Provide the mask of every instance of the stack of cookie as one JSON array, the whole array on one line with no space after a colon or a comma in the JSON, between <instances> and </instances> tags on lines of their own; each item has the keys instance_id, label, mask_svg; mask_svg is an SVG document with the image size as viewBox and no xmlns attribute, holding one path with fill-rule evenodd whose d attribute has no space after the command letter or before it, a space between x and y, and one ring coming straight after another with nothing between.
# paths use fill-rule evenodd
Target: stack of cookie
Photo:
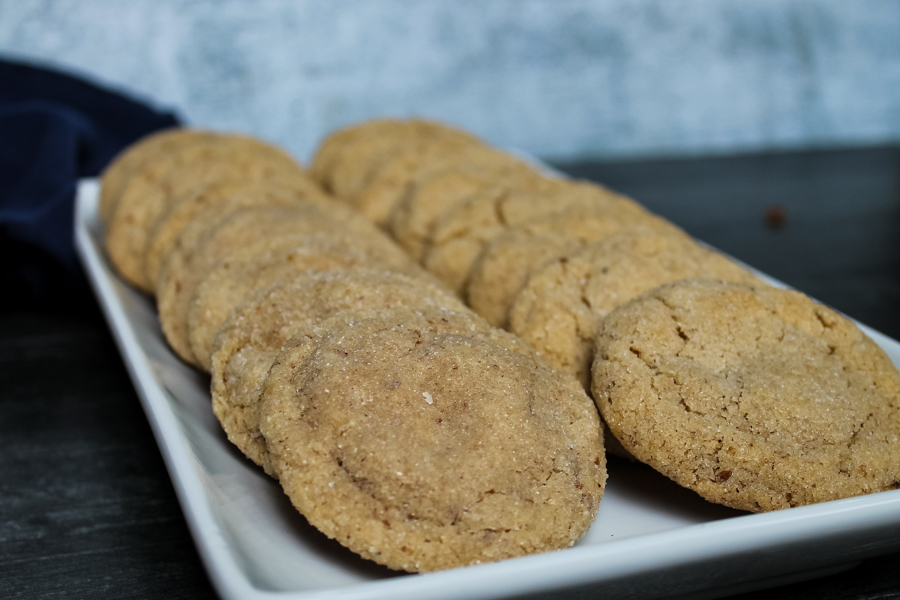
<instances>
[{"instance_id":1,"label":"stack of cookie","mask_svg":"<svg viewBox=\"0 0 900 600\"><path fill-rule=\"evenodd\" d=\"M280 481L293 503L314 525L355 552L393 568L419 572L494 560L569 546L591 526L606 479L600 421L592 402L574 379L549 367L529 345L489 324L417 265L364 216L335 201L298 164L277 149L253 139L188 130L165 131L141 142L119 157L102 177L101 217L106 226L108 255L123 277L141 289L155 293L163 331L181 358L210 372L213 409L233 444ZM371 185L406 180L408 187L422 171L408 155L422 151L438 161L466 165L462 181L479 182L496 167L484 167L496 154L497 171L528 170L523 164L481 146L470 136L430 123L408 123L415 152L406 148L408 166L394 168L387 177L377 165L334 180L329 190L372 190L373 208L386 196ZM376 136L376 150L357 150L357 159L336 152L328 173L373 161L395 149L391 136ZM451 199L436 187L429 205ZM450 148L472 153L470 159L456 159Z\"/></svg>"},{"instance_id":2,"label":"stack of cookie","mask_svg":"<svg viewBox=\"0 0 900 600\"><path fill-rule=\"evenodd\" d=\"M711 501L750 511L770 510L900 487L900 374L884 353L847 319L795 292L770 288L742 266L692 240L686 233L630 200L595 184L547 178L523 163L458 132L415 121L373 121L342 130L324 141L312 167L315 178L339 199L361 210L494 326L507 327L530 343L550 365L575 377L593 396L614 437L609 450L634 456Z\"/></svg>"}]
</instances>

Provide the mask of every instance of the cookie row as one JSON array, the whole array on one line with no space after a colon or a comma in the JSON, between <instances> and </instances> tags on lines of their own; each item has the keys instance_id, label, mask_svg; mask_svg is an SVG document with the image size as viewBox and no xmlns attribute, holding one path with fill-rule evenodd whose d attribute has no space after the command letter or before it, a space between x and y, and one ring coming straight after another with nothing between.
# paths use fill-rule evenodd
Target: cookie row
<instances>
[{"instance_id":1,"label":"cookie row","mask_svg":"<svg viewBox=\"0 0 900 600\"><path fill-rule=\"evenodd\" d=\"M231 148L230 137L188 131L162 133L122 155L104 175L103 216L112 232L114 223L128 222L143 231L145 252L135 260L147 271L152 248L163 247L155 288L163 331L176 353L211 373L212 407L230 441L280 482L294 504L313 525L361 555L396 569L424 571L488 561L572 545L593 522L606 477L599 416L578 383L550 369L527 344L479 318L360 215L317 191L308 194L261 167L249 173L270 173L254 178L239 166L245 163L224 151L196 155L214 136ZM150 207L116 189L134 189L136 179L155 185ZM310 183L298 166L290 177ZM233 162L234 178L207 175L229 173Z\"/></svg>"},{"instance_id":2,"label":"cookie row","mask_svg":"<svg viewBox=\"0 0 900 600\"><path fill-rule=\"evenodd\" d=\"M507 328L529 341L553 366L575 375L588 390L593 340L599 320L617 305L661 283L689 277L715 277L741 282L759 282L750 272L720 254L700 246L678 227L644 209L634 201L593 183L546 177L526 163L449 128L414 120L366 122L336 133L324 142L313 163L313 173L325 188L336 192L339 199L359 209L391 234L424 267L464 298L469 306L495 326ZM367 210L370 197L379 197L377 214Z\"/></svg>"},{"instance_id":3,"label":"cookie row","mask_svg":"<svg viewBox=\"0 0 900 600\"><path fill-rule=\"evenodd\" d=\"M174 129L157 133L132 146L116 158L104 174L99 207L99 213L106 230L106 243L110 258L120 274L133 285L151 293L155 291L162 259L186 222L184 216L170 213L190 195L195 195L205 184L213 182L229 183L246 188L257 182L278 182L279 188L294 196L319 201L325 196L294 160L277 148L251 138L200 131Z\"/></svg>"},{"instance_id":4,"label":"cookie row","mask_svg":"<svg viewBox=\"0 0 900 600\"><path fill-rule=\"evenodd\" d=\"M689 276L726 276L742 280L756 280L748 272L721 256L696 244L685 232L626 197L597 184L549 177L523 161L449 128L412 119L408 121L368 121L337 132L324 141L313 162L312 174L342 201L357 208L392 235L423 266L464 298L469 306L495 326L509 328L529 341L552 366L576 376L588 391L594 335L602 314L636 294L664 282ZM610 238L638 236L659 250L606 277L609 299L603 307L581 293L564 298L551 273L548 289L531 308L520 301L514 325L509 319L512 307L525 288L532 274L555 259L564 266L581 249L592 256L616 245ZM587 307L580 316L558 310L563 303ZM623 456L629 455L608 435L608 449ZM378 197L377 212L368 209L372 197ZM410 236L408 223L415 223L416 236ZM356 181L355 185L342 185L343 178ZM633 272L643 266L645 273Z\"/></svg>"},{"instance_id":5,"label":"cookie row","mask_svg":"<svg viewBox=\"0 0 900 600\"><path fill-rule=\"evenodd\" d=\"M743 267L692 240L686 233L627 199L595 184L549 179L527 168L504 170L493 156L473 178L471 161L494 150L472 150L472 140L440 141L432 125L426 136L415 122L367 122L337 133L322 145L313 174L349 204L365 208L369 198L378 197L378 210L368 213L431 272L461 294L470 306L494 325L507 327L533 345L551 365L576 377L592 393L599 409L624 450L709 500L750 511L769 510L900 487L900 375L885 354L847 319L795 292L772 289ZM353 186L341 185L350 164L365 175ZM368 154L369 134L379 139L377 154Z\"/></svg>"}]
</instances>

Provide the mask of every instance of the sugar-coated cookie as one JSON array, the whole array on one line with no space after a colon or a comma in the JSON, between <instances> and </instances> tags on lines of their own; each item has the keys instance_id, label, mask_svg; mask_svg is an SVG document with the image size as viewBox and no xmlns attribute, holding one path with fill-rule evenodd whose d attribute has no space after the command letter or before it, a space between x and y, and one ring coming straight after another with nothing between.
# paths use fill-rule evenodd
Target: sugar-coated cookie
<instances>
[{"instance_id":1,"label":"sugar-coated cookie","mask_svg":"<svg viewBox=\"0 0 900 600\"><path fill-rule=\"evenodd\" d=\"M144 259L147 280L155 284L158 280L162 262L186 226L202 212L239 194L247 197L258 196L263 197L279 193L302 200L325 203L334 201L317 186L309 177L285 174L280 174L263 180L226 178L218 181L203 183L190 190L181 197L174 200L165 213L161 215L150 229Z\"/></svg>"},{"instance_id":2,"label":"sugar-coated cookie","mask_svg":"<svg viewBox=\"0 0 900 600\"><path fill-rule=\"evenodd\" d=\"M228 254L206 273L191 299L188 315L188 333L192 351L201 368L209 370L212 341L219 328L233 310L247 297L256 291L302 272L327 271L362 266L386 271L391 270L413 276L430 277L388 238L374 235L367 238L355 238L332 232L315 232L280 236L268 236Z\"/></svg>"},{"instance_id":3,"label":"sugar-coated cookie","mask_svg":"<svg viewBox=\"0 0 900 600\"><path fill-rule=\"evenodd\" d=\"M188 336L188 316L194 292L212 267L240 248L257 242L267 237L272 238L290 234L304 234L322 232L355 236L359 239L382 236L374 226L352 210L336 203L327 205L310 202L301 202L287 206L251 206L237 210L218 220L212 219L206 228L198 219L182 232L180 238L198 235L194 244L177 244L168 255L161 271L157 287L157 304L163 331L170 345L180 357L193 364L199 364L193 353Z\"/></svg>"},{"instance_id":4,"label":"sugar-coated cookie","mask_svg":"<svg viewBox=\"0 0 900 600\"><path fill-rule=\"evenodd\" d=\"M610 313L599 327L593 371L594 399L611 431L634 456L710 501L753 512L778 509L892 489L900 488L900 374L885 353L845 317L797 292L710 280L680 280L648 291Z\"/></svg>"},{"instance_id":5,"label":"sugar-coated cookie","mask_svg":"<svg viewBox=\"0 0 900 600\"><path fill-rule=\"evenodd\" d=\"M472 268L467 287L466 297L470 306L495 326L506 326L509 308L518 292L526 283L531 273L555 257L587 244L626 230L641 229L675 235L687 235L674 225L659 217L646 212L620 208L612 209L604 206L576 205L543 217L532 219L495 237L485 248Z\"/></svg>"},{"instance_id":6,"label":"sugar-coated cookie","mask_svg":"<svg viewBox=\"0 0 900 600\"><path fill-rule=\"evenodd\" d=\"M647 212L635 202L596 184L577 181L540 178L521 185L514 181L501 181L480 190L467 199L450 207L436 218L422 250L422 263L426 269L458 293L462 293L466 286L473 266L485 248L493 239L507 230L533 220L542 218L574 206L591 206L599 209L643 213Z\"/></svg>"},{"instance_id":7,"label":"sugar-coated cookie","mask_svg":"<svg viewBox=\"0 0 900 600\"><path fill-rule=\"evenodd\" d=\"M464 144L478 144L477 139L467 133L438 122L419 119L400 120L396 119L377 119L364 122L339 131L324 140L313 161L312 172L325 189L342 199L352 201L364 191L379 170L392 159L395 154L437 140L446 140Z\"/></svg>"},{"instance_id":8,"label":"sugar-coated cookie","mask_svg":"<svg viewBox=\"0 0 900 600\"><path fill-rule=\"evenodd\" d=\"M278 149L254 139L222 135L207 141L195 143L176 152L165 154L154 160L153 168L143 168L129 180L118 201L108 223L106 234L106 246L111 260L121 275L132 284L148 292L153 292L153 282L147 280L144 265L144 255L150 230L160 215L164 214L172 201L200 183L224 179L264 179L283 172L299 175L303 172L298 164Z\"/></svg>"},{"instance_id":9,"label":"sugar-coated cookie","mask_svg":"<svg viewBox=\"0 0 900 600\"><path fill-rule=\"evenodd\" d=\"M514 157L488 148L475 148L456 159L446 161L443 166L437 164L420 167L423 173L409 190L392 209L387 226L396 241L417 261L421 260L424 247L435 222L444 212L489 186L506 185L512 187L528 188L538 186L544 178L526 164Z\"/></svg>"},{"instance_id":10,"label":"sugar-coated cookie","mask_svg":"<svg viewBox=\"0 0 900 600\"><path fill-rule=\"evenodd\" d=\"M597 511L606 476L599 420L589 398L574 380L525 355L513 352L484 337L468 335L469 326L444 311L395 309L344 324L316 337L295 336L276 360L267 379L260 404L260 428L267 445L272 469L295 506L314 526L360 555L395 569L429 571L496 560L570 546L587 531Z\"/></svg>"},{"instance_id":11,"label":"sugar-coated cookie","mask_svg":"<svg viewBox=\"0 0 900 600\"><path fill-rule=\"evenodd\" d=\"M337 271L299 274L256 292L245 300L227 319L214 338L211 363L211 389L213 409L231 441L258 465L266 466L266 447L259 430L257 405L265 378L275 358L289 338L303 331L312 330L331 317L366 310L381 310L399 307L437 307L461 313L471 312L457 298L441 287L427 281L398 273L357 267Z\"/></svg>"},{"instance_id":12,"label":"sugar-coated cookie","mask_svg":"<svg viewBox=\"0 0 900 600\"><path fill-rule=\"evenodd\" d=\"M175 152L181 148L198 142L214 138L215 134L199 130L176 128L170 128L153 133L138 140L115 157L101 174L101 185L99 205L99 215L104 224L108 222L123 191L129 180L139 171L145 168L145 163L165 154Z\"/></svg>"},{"instance_id":13,"label":"sugar-coated cookie","mask_svg":"<svg viewBox=\"0 0 900 600\"><path fill-rule=\"evenodd\" d=\"M414 193L417 185L437 174L467 163L474 163L489 156L494 157L500 153L481 144L465 139L436 138L427 140L398 152L375 173L366 188L357 196L350 200L350 204L373 222L387 229L392 212L408 196Z\"/></svg>"},{"instance_id":14,"label":"sugar-coated cookie","mask_svg":"<svg viewBox=\"0 0 900 600\"><path fill-rule=\"evenodd\" d=\"M719 253L704 247L684 235L667 235L644 231L617 234L556 258L531 275L527 283L517 294L509 312L509 328L538 350L551 366L571 373L589 390L594 340L599 323L613 309L647 290L672 281L688 278L709 278L744 283L761 283L751 272Z\"/></svg>"}]
</instances>

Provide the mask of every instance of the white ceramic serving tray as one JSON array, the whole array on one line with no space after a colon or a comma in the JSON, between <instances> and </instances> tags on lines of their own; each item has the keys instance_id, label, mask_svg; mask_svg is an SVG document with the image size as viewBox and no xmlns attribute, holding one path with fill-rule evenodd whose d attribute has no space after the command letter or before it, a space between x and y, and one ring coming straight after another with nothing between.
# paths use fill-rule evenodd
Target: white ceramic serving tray
<instances>
[{"instance_id":1,"label":"white ceramic serving tray","mask_svg":"<svg viewBox=\"0 0 900 600\"><path fill-rule=\"evenodd\" d=\"M363 560L314 530L294 509L278 485L228 443L211 410L207 376L181 362L166 346L152 300L130 288L114 273L104 251L98 214L98 182L86 179L78 188L75 229L77 248L120 349L157 440L202 559L219 594L226 599L332 599L336 600L485 598L597 596L607 599L681 597L710 598L805 579L847 568L862 559L900 549L900 490L763 514L748 514L705 502L644 466L611 461L608 485L595 524L573 548L494 563L420 575L400 574ZM864 330L900 365L900 344L864 326Z\"/></svg>"}]
</instances>

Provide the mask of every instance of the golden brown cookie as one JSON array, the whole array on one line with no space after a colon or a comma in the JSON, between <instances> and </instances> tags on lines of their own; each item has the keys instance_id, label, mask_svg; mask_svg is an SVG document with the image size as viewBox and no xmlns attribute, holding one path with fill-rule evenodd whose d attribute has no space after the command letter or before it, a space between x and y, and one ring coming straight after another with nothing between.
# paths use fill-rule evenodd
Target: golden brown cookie
<instances>
[{"instance_id":1,"label":"golden brown cookie","mask_svg":"<svg viewBox=\"0 0 900 600\"><path fill-rule=\"evenodd\" d=\"M600 326L593 369L593 391L596 402L613 433L634 456L712 502L754 512L785 508L896 488L900 485L900 374L885 353L845 317L797 292L706 280L684 280L652 289L610 313Z\"/></svg>"},{"instance_id":2,"label":"golden brown cookie","mask_svg":"<svg viewBox=\"0 0 900 600\"><path fill-rule=\"evenodd\" d=\"M391 270L413 276L428 276L399 247L386 237L353 238L343 234L319 232L281 236L267 235L252 244L237 249L215 265L204 275L191 300L188 315L188 334L193 354L202 369L209 370L212 341L219 328L233 310L247 297L258 290L302 272L327 271L362 266L387 271Z\"/></svg>"},{"instance_id":3,"label":"golden brown cookie","mask_svg":"<svg viewBox=\"0 0 900 600\"><path fill-rule=\"evenodd\" d=\"M266 179L279 173L302 174L299 165L281 151L260 141L243 137L222 135L155 158L151 163L146 163L139 173L130 179L121 196L109 221L106 236L106 245L111 260L123 278L143 290L153 292L153 282L147 280L144 268L144 255L150 230L156 221L167 209L173 200L201 183L225 179Z\"/></svg>"},{"instance_id":4,"label":"golden brown cookie","mask_svg":"<svg viewBox=\"0 0 900 600\"><path fill-rule=\"evenodd\" d=\"M674 235L687 235L668 221L644 211L637 211L630 207L612 209L606 206L586 205L577 204L561 211L530 220L495 237L486 247L473 266L469 279L466 296L469 305L495 326L506 326L509 308L518 292L526 283L531 273L556 257L619 232L638 229Z\"/></svg>"},{"instance_id":5,"label":"golden brown cookie","mask_svg":"<svg viewBox=\"0 0 900 600\"><path fill-rule=\"evenodd\" d=\"M366 134L366 130L389 130L396 121L391 119L372 119L359 123L355 123L332 132L323 138L314 154L310 169L310 173L314 179L330 192L330 177L334 162L340 154L357 138Z\"/></svg>"},{"instance_id":6,"label":"golden brown cookie","mask_svg":"<svg viewBox=\"0 0 900 600\"><path fill-rule=\"evenodd\" d=\"M321 205L310 201L286 206L253 206L237 210L220 219L211 218L208 224L198 218L182 232L179 241L167 257L161 271L157 289L157 304L163 331L171 347L186 361L196 365L199 361L193 354L188 337L188 315L191 301L198 285L213 266L236 250L267 237L272 238L289 234L329 232L362 238L382 235L374 226L352 210L338 204ZM196 236L194 244L180 243L183 239Z\"/></svg>"},{"instance_id":7,"label":"golden brown cookie","mask_svg":"<svg viewBox=\"0 0 900 600\"><path fill-rule=\"evenodd\" d=\"M393 208L388 220L388 228L396 241L417 261L421 260L424 246L435 222L443 213L474 195L480 190L490 186L503 185L525 189L537 186L544 178L529 166L512 156L485 147L468 151L457 159L449 159L445 166L429 165L427 169L420 167L425 172Z\"/></svg>"},{"instance_id":8,"label":"golden brown cookie","mask_svg":"<svg viewBox=\"0 0 900 600\"><path fill-rule=\"evenodd\" d=\"M356 144L365 144L367 139L377 138L395 139L411 128L406 122L398 119L371 119L342 128L327 136L321 143L315 154L311 167L311 174L329 193L334 193L334 169L344 154L354 148ZM353 189L354 183L347 184L342 182L339 186L345 194L348 188ZM355 170L365 172L369 166L361 168L357 166ZM348 167L344 166L341 175ZM354 169L352 163L348 168Z\"/></svg>"},{"instance_id":9,"label":"golden brown cookie","mask_svg":"<svg viewBox=\"0 0 900 600\"><path fill-rule=\"evenodd\" d=\"M481 144L467 139L445 138L444 137L425 140L396 153L375 173L367 186L358 195L347 199L350 204L373 222L382 227L387 227L392 211L405 197L414 192L416 185L436 174L461 165L467 162L473 164L481 160L489 160L487 156L495 156L500 153Z\"/></svg>"},{"instance_id":10,"label":"golden brown cookie","mask_svg":"<svg viewBox=\"0 0 900 600\"><path fill-rule=\"evenodd\" d=\"M526 285L518 292L509 312L509 329L534 346L551 366L572 374L589 390L594 338L600 321L615 308L647 290L669 282L687 278L710 278L742 283L761 283L752 273L719 253L701 246L686 236L661 235L653 232L643 231L616 234L554 259L532 274Z\"/></svg>"},{"instance_id":11,"label":"golden brown cookie","mask_svg":"<svg viewBox=\"0 0 900 600\"><path fill-rule=\"evenodd\" d=\"M261 206L284 207L304 206L310 202L317 203L318 200L298 197L294 191L278 186L268 185L261 182L259 186L255 185L245 190L239 191L204 208L191 218L178 235L173 245L161 256L159 270L160 274L170 254L178 255L191 252L199 240L209 232L228 220L235 212L248 208ZM157 275L157 290L159 286L159 275ZM182 260L183 256L173 260Z\"/></svg>"},{"instance_id":12,"label":"golden brown cookie","mask_svg":"<svg viewBox=\"0 0 900 600\"><path fill-rule=\"evenodd\" d=\"M122 193L128 182L137 172L141 171L145 162L195 143L199 141L206 141L213 138L215 134L199 130L175 128L170 128L145 136L128 147L114 158L101 175L101 186L99 206L99 215L104 225L108 222Z\"/></svg>"},{"instance_id":13,"label":"golden brown cookie","mask_svg":"<svg viewBox=\"0 0 900 600\"><path fill-rule=\"evenodd\" d=\"M436 307L462 313L470 312L460 301L441 287L424 280L393 272L360 268L353 268L330 272L303 273L258 291L244 301L228 318L215 337L212 353L211 368L212 377L211 388L213 409L231 441L256 463L265 467L266 446L259 432L258 402L266 374L285 343L296 333L313 329L330 317L365 310L383 310L401 306L416 307Z\"/></svg>"},{"instance_id":14,"label":"golden brown cookie","mask_svg":"<svg viewBox=\"0 0 900 600\"><path fill-rule=\"evenodd\" d=\"M462 293L467 285L472 267L490 241L507 230L532 220L539 219L575 205L582 206L588 205L619 211L647 212L636 203L599 185L586 182L540 178L525 186L504 184L484 188L469 198L449 208L436 219L423 249L422 262L426 269L458 293Z\"/></svg>"},{"instance_id":15,"label":"golden brown cookie","mask_svg":"<svg viewBox=\"0 0 900 600\"><path fill-rule=\"evenodd\" d=\"M334 193L334 171L337 163L345 153L353 149L356 144L365 143L367 139L382 138L393 139L410 128L405 121L397 119L371 119L342 128L330 134L323 139L313 158L311 166L311 174L328 192ZM343 191L352 186L344 184Z\"/></svg>"},{"instance_id":16,"label":"golden brown cookie","mask_svg":"<svg viewBox=\"0 0 900 600\"><path fill-rule=\"evenodd\" d=\"M360 555L395 569L429 571L485 562L570 546L588 530L596 512L605 481L605 465L598 414L577 382L524 355L512 352L484 337L467 335L467 324L457 325L445 311L392 309L315 336L295 336L271 368L260 403L260 428L268 447L271 464L291 502L314 526Z\"/></svg>"},{"instance_id":17,"label":"golden brown cookie","mask_svg":"<svg viewBox=\"0 0 900 600\"><path fill-rule=\"evenodd\" d=\"M440 123L419 119L404 120L378 120L368 121L339 132L333 138L325 141L314 162L315 172L323 186L338 197L352 201L369 185L376 173L398 153L435 140L447 140L462 144L477 144L478 140L469 134Z\"/></svg>"},{"instance_id":18,"label":"golden brown cookie","mask_svg":"<svg viewBox=\"0 0 900 600\"><path fill-rule=\"evenodd\" d=\"M214 182L201 184L180 197L175 199L167 211L157 219L150 231L144 257L146 277L149 282L157 282L162 263L167 253L171 250L183 229L202 212L212 206L216 206L237 195L265 198L273 194L321 203L334 202L307 176L280 175L263 180L225 178Z\"/></svg>"}]
</instances>

